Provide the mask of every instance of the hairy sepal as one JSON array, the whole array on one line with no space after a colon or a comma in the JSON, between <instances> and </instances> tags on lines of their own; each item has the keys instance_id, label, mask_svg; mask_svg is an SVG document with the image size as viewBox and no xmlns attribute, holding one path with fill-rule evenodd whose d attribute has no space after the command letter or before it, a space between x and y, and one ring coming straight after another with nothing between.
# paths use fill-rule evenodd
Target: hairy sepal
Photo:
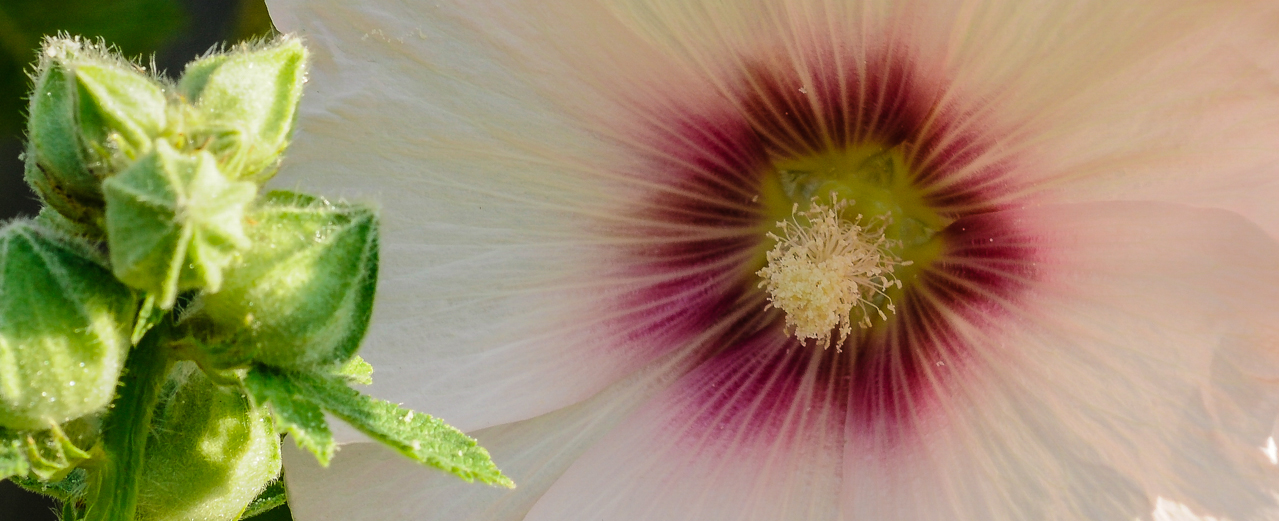
<instances>
[{"instance_id":1,"label":"hairy sepal","mask_svg":"<svg viewBox=\"0 0 1279 521\"><path fill-rule=\"evenodd\" d=\"M244 214L256 194L256 185L228 179L218 170L215 158L206 151L187 153L176 150L163 140L157 140L153 152L105 182L107 235L113 271L120 281L157 296L157 305L162 309L170 309L180 291L191 289L218 291L223 281L223 271L234 259L234 255L250 246L244 231Z\"/></svg>"}]
</instances>

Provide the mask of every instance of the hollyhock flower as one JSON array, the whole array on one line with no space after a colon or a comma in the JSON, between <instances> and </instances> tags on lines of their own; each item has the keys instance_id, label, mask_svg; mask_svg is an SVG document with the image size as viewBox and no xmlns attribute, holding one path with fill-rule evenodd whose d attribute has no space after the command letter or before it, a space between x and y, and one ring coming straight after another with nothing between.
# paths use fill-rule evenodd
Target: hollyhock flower
<instances>
[{"instance_id":1,"label":"hollyhock flower","mask_svg":"<svg viewBox=\"0 0 1279 521\"><path fill-rule=\"evenodd\" d=\"M1263 450L1279 409L1279 212L1279 55L1274 2L971 1L443 0L434 2L278 0L269 5L278 27L306 37L316 59L296 138L279 181L382 204L384 268L365 356L379 369L373 393L440 416L475 435L520 487L509 492L456 483L353 436L327 470L295 451L285 455L291 503L298 519L765 519L1128 519L1150 517L1157 503L1204 515L1254 520L1276 514L1277 471Z\"/></svg>"}]
</instances>

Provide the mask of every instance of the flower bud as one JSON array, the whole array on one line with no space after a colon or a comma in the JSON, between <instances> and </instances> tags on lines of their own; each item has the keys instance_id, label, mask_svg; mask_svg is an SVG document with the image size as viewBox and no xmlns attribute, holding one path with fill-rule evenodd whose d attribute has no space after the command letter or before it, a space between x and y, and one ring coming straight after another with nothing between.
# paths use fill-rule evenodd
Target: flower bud
<instances>
[{"instance_id":1,"label":"flower bud","mask_svg":"<svg viewBox=\"0 0 1279 521\"><path fill-rule=\"evenodd\" d=\"M75 115L77 106L74 85L70 72L52 60L42 60L31 99L27 134L29 140L25 156L25 179L46 204L52 207L70 219L80 222L92 222L101 212L100 181L89 169L85 151L79 138Z\"/></svg>"},{"instance_id":2,"label":"flower bud","mask_svg":"<svg viewBox=\"0 0 1279 521\"><path fill-rule=\"evenodd\" d=\"M249 503L280 473L280 442L269 417L261 410L251 408L247 398L238 387L216 385L192 362L180 362L174 365L163 387L153 416L138 487L137 519L147 521L167 521L236 519Z\"/></svg>"},{"instance_id":3,"label":"flower bud","mask_svg":"<svg viewBox=\"0 0 1279 521\"><path fill-rule=\"evenodd\" d=\"M371 209L288 192L273 192L266 197L263 206L252 214L248 231L253 245L227 273L227 283L220 292L202 295L202 318L211 323L209 345L218 351L212 355L224 361L241 362L249 359L277 367L298 368L345 362L357 351L371 315L377 272L377 217Z\"/></svg>"},{"instance_id":4,"label":"flower bud","mask_svg":"<svg viewBox=\"0 0 1279 521\"><path fill-rule=\"evenodd\" d=\"M248 182L229 180L220 172L212 155L207 150L189 154L176 151L165 140L157 140L151 154L136 161L128 168L103 183L106 202L106 224L111 263L116 276L127 284L158 296L157 302L164 310L172 307L178 292L187 289L219 290L222 280L222 271L232 260L236 252L249 246L243 227L245 209L256 195L256 186Z\"/></svg>"},{"instance_id":5,"label":"flower bud","mask_svg":"<svg viewBox=\"0 0 1279 521\"><path fill-rule=\"evenodd\" d=\"M230 53L212 55L188 64L177 90L196 106L196 121L188 129L191 139L216 155L228 176L261 184L274 175L280 158L292 135L307 65L307 52L298 39L287 35L260 47L242 46Z\"/></svg>"},{"instance_id":6,"label":"flower bud","mask_svg":"<svg viewBox=\"0 0 1279 521\"><path fill-rule=\"evenodd\" d=\"M75 38L48 38L45 42L37 72L29 110L28 136L29 142L26 154L26 178L44 201L73 221L90 224L101 215L102 198L99 182L149 151L152 140L165 128L167 100L162 85L138 71L138 67L113 55L102 45Z\"/></svg>"},{"instance_id":7,"label":"flower bud","mask_svg":"<svg viewBox=\"0 0 1279 521\"><path fill-rule=\"evenodd\" d=\"M129 337L137 302L133 293L113 277L95 251L78 241L59 237L26 221L16 221L0 229L0 427L16 430L43 430L105 408L113 397L119 373L130 346Z\"/></svg>"}]
</instances>

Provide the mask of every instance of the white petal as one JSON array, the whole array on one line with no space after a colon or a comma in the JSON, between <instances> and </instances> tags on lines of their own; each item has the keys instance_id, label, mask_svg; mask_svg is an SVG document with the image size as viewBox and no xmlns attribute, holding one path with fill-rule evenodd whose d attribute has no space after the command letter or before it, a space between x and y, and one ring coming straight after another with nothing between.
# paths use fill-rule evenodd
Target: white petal
<instances>
[{"instance_id":1,"label":"white petal","mask_svg":"<svg viewBox=\"0 0 1279 521\"><path fill-rule=\"evenodd\" d=\"M648 282L618 274L617 243L631 240L606 231L626 219L615 208L634 197L637 180L616 173L635 160L570 113L600 115L615 110L599 94L627 77L601 75L591 84L563 64L583 50L592 50L605 67L625 63L632 74L662 74L661 69L635 69L647 59L623 37L604 37L614 27L596 23L569 23L592 10L525 12L513 5L377 2L280 2L271 3L277 25L307 37L315 58L296 138L275 186L372 201L381 206L383 262L373 322L362 353L378 370L371 393L441 417L466 430L526 419L580 401L664 353L684 346L684 338L644 304L624 299ZM576 40L572 48L544 36L569 37L568 26L596 36L599 46Z\"/></svg>"},{"instance_id":2,"label":"white petal","mask_svg":"<svg viewBox=\"0 0 1279 521\"><path fill-rule=\"evenodd\" d=\"M522 419L580 400L679 342L633 344L633 324L616 324L618 296L631 289L608 277L614 260L602 246L620 239L600 230L646 181L635 173L640 129L673 124L654 120L653 107L693 106L707 113L732 109L731 95L748 60L786 60L803 75L829 67L812 53L833 47L855 59L896 47L916 56L923 75L949 79L945 100L970 113L978 131L1004 146L976 165L1012 161L1020 195L1050 191L1054 198L1076 201L1139 196L1235 209L1279 235L1279 215L1273 215L1275 148L1268 142L1279 122L1273 63L1263 61L1269 15L1244 2L1229 9L1186 2L1136 7L1113 3L1047 5L995 2L917 6L863 2L825 4L752 2L705 4L668 1L372 4L273 2L278 25L310 35L319 46L298 139L276 185L377 200L384 206L384 274L367 356L383 370L376 391L473 428Z\"/></svg>"},{"instance_id":3,"label":"white petal","mask_svg":"<svg viewBox=\"0 0 1279 521\"><path fill-rule=\"evenodd\" d=\"M938 103L965 116L953 137L998 143L970 163L972 175L997 163L1011 168L1009 199L1034 195L1064 201L1154 199L1227 209L1241 213L1279 238L1279 206L1268 204L1279 196L1279 147L1273 146L1279 127L1279 41L1279 5L1266 1L1223 2L1184 0L1137 4L1102 0L1072 2L1007 0L957 2L791 1L688 2L681 0L618 0L623 17L676 60L681 60L727 95L743 69L756 62L784 62L781 68L796 71L796 87L807 85L807 77L854 63L860 68L885 52L911 56L918 75L944 85ZM851 78L864 70L840 73Z\"/></svg>"},{"instance_id":4,"label":"white petal","mask_svg":"<svg viewBox=\"0 0 1279 521\"><path fill-rule=\"evenodd\" d=\"M290 507L296 519L340 519L346 521L379 521L393 519L468 521L519 520L577 457L659 390L669 385L676 375L686 372L690 362L686 357L674 356L663 360L610 387L586 401L529 420L492 427L472 433L506 475L516 481L517 489L507 490L462 481L450 475L418 464L380 445L367 442L343 445L328 468L320 468L314 457L286 441L284 455Z\"/></svg>"},{"instance_id":5,"label":"white petal","mask_svg":"<svg viewBox=\"0 0 1279 521\"><path fill-rule=\"evenodd\" d=\"M1168 500L1164 498L1159 498L1156 504L1156 508L1153 514L1153 521L1222 521L1216 518L1198 516L1185 505Z\"/></svg>"},{"instance_id":6,"label":"white petal","mask_svg":"<svg viewBox=\"0 0 1279 521\"><path fill-rule=\"evenodd\" d=\"M636 338L616 306L630 286L611 277L610 235L595 228L645 180L617 178L634 163L630 126L648 124L630 100L676 95L687 106L731 110L713 99L757 52L810 68L804 51L830 38L858 51L883 42L915 45L925 72L954 77L949 98L1002 148L986 161L1013 161L1023 195L1037 200L1086 201L1141 197L1232 209L1276 235L1274 160L1274 63L1266 63L1268 13L1191 2L1134 7L1114 2L1051 4L996 2L890 8L879 3L694 3L674 1L621 3L609 10L589 2L343 5L273 3L279 25L321 39L311 97L282 183L315 192L381 199L385 208L384 277L366 355L380 370L374 392L445 417L469 430L523 419L579 401L652 359L689 345L677 335ZM762 405L758 394L744 396L741 409L699 408L724 373L767 388L779 369L756 357L741 357L706 366L617 429L571 468L529 516L536 519L643 516L677 519L819 518L839 500L850 518L945 519L1081 518L1146 515L1156 494L1170 497L1201 513L1246 518L1267 503L1276 476L1258 451L1275 413L1275 287L1275 248L1262 234L1229 216L1146 203L1024 211L1031 228L1046 230L1054 253L1028 306L1009 306L1005 328L964 332L983 347L971 383L948 391L947 412L904 453L828 427L830 399L802 389L791 394L779 428L790 437L749 437L753 423L733 415Z\"/></svg>"},{"instance_id":7,"label":"white petal","mask_svg":"<svg viewBox=\"0 0 1279 521\"><path fill-rule=\"evenodd\" d=\"M1221 2L1192 0L1137 4L1122 2L971 2L953 13L940 10L934 30L921 29L911 35L920 41L937 34L936 51L920 54L944 56L955 89L954 100L977 121L989 123L987 133L1002 145L990 160L1010 160L1024 192L1048 195L1057 201L1162 200L1237 211L1279 238L1279 210L1270 202L1279 196L1279 147L1274 147L1274 136L1279 135L1279 55L1272 50L1279 44L1279 5L1272 2Z\"/></svg>"},{"instance_id":8,"label":"white petal","mask_svg":"<svg viewBox=\"0 0 1279 521\"><path fill-rule=\"evenodd\" d=\"M995 328L975 329L959 323L960 334L972 345L972 360L950 360L952 369L938 368L934 378L945 384L939 405L914 412L914 424L867 426L823 385L831 373L787 359L785 344L737 346L711 359L627 420L577 461L532 510L527 519L880 519L911 520L1130 519L1151 515L1157 495L1173 498L1200 513L1253 520L1273 506L1279 475L1260 450L1279 411L1279 389L1273 384L1278 346L1279 246L1254 226L1232 214L1158 203L1096 203L1023 210L1005 216L1038 233L1042 274L1031 295L996 313ZM950 369L958 372L950 379L936 378Z\"/></svg>"},{"instance_id":9,"label":"white petal","mask_svg":"<svg viewBox=\"0 0 1279 521\"><path fill-rule=\"evenodd\" d=\"M939 411L904 448L852 435L846 449L844 512L850 519L1129 519L1148 516L1158 495L1177 500L1199 513L1240 520L1261 518L1275 504L1279 475L1260 450L1279 411L1279 388L1274 384L1279 298L1279 247L1256 227L1229 213L1153 203L1071 204L1016 212L1016 222L1041 234L1046 254L1037 265L1043 275L1025 301L1003 308L1000 328L966 328L962 335L977 349Z\"/></svg>"},{"instance_id":10,"label":"white petal","mask_svg":"<svg viewBox=\"0 0 1279 521\"><path fill-rule=\"evenodd\" d=\"M578 460L530 512L526 521L550 521L568 519L649 520L730 520L835 519L838 502L843 413L833 392L838 386L837 375L821 367L822 356L786 351L795 344L775 328L711 358L642 408Z\"/></svg>"}]
</instances>

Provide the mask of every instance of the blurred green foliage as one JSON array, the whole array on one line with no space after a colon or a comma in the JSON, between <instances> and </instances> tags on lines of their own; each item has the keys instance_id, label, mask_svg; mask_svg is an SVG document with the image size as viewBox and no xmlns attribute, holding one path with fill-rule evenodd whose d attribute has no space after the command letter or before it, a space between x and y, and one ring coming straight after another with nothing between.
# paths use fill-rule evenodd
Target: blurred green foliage
<instances>
[{"instance_id":1,"label":"blurred green foliage","mask_svg":"<svg viewBox=\"0 0 1279 521\"><path fill-rule=\"evenodd\" d=\"M0 139L9 136L21 136L25 126L27 96L31 86L28 74L36 59L43 36L63 33L102 39L118 48L125 55L147 64L151 56L181 37L193 21L179 0L4 0L0 5ZM228 34L224 35L227 44L271 34L272 26L264 0L242 0L234 3L238 12L233 15Z\"/></svg>"},{"instance_id":2,"label":"blurred green foliage","mask_svg":"<svg viewBox=\"0 0 1279 521\"><path fill-rule=\"evenodd\" d=\"M88 2L80 0L7 0L0 4L0 136L21 134L24 127L27 91L31 88L28 74L44 35L65 32L94 38L99 37L116 46L127 56L149 55L169 42L187 22L187 16L176 0L111 0Z\"/></svg>"},{"instance_id":3,"label":"blurred green foliage","mask_svg":"<svg viewBox=\"0 0 1279 521\"><path fill-rule=\"evenodd\" d=\"M239 9L231 33L227 38L227 42L235 42L264 36L272 33L274 29L264 0L241 0L239 4Z\"/></svg>"}]
</instances>

